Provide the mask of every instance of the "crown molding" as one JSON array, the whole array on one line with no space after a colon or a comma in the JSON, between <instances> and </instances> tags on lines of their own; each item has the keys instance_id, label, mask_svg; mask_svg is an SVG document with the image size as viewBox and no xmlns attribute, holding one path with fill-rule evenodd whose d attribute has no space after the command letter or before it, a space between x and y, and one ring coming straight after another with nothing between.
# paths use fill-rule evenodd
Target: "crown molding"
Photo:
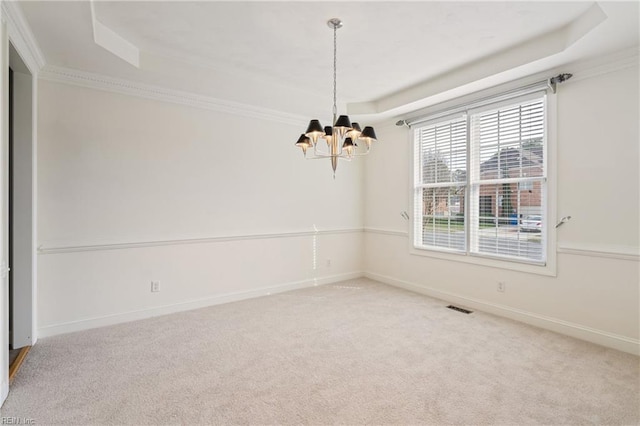
<instances>
[{"instance_id":1,"label":"crown molding","mask_svg":"<svg viewBox=\"0 0 640 426\"><path fill-rule=\"evenodd\" d=\"M44 80L127 95L147 99L171 103L208 110L287 124L298 126L305 126L308 120L303 116L279 111L216 98L178 90L161 87L79 70L51 65L46 65L40 72L38 77Z\"/></svg>"},{"instance_id":2,"label":"crown molding","mask_svg":"<svg viewBox=\"0 0 640 426\"><path fill-rule=\"evenodd\" d=\"M591 59L572 62L560 68L566 69L573 73L573 77L567 81L572 83L586 79L637 66L640 64L640 53L639 46L635 46L630 48L625 49L606 55Z\"/></svg>"},{"instance_id":3,"label":"crown molding","mask_svg":"<svg viewBox=\"0 0 640 426\"><path fill-rule=\"evenodd\" d=\"M45 59L27 22L19 6L17 1L2 1L1 6L7 25L9 39L20 55L25 64L33 76L37 76L46 63Z\"/></svg>"},{"instance_id":4,"label":"crown molding","mask_svg":"<svg viewBox=\"0 0 640 426\"><path fill-rule=\"evenodd\" d=\"M209 110L303 127L307 124L308 119L304 116L197 94L108 76L100 74L51 65L47 65L39 71L38 77L45 80L122 94ZM573 73L574 77L568 83L574 83L581 80L590 78L639 65L639 48L635 46L620 51L594 58L571 62L525 77L520 78L469 94L423 108L416 109L410 114L380 114L366 115L371 123L383 127L393 128L397 119L420 112L451 101L513 85L529 81L540 76L547 76L559 70Z\"/></svg>"}]
</instances>

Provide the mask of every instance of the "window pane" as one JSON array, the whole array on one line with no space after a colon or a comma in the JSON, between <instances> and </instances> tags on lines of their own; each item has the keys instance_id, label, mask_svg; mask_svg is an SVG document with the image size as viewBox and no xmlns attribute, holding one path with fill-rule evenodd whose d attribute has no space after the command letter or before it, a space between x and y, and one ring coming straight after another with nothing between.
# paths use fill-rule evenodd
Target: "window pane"
<instances>
[{"instance_id":1,"label":"window pane","mask_svg":"<svg viewBox=\"0 0 640 426\"><path fill-rule=\"evenodd\" d=\"M479 133L478 145L480 165L480 180L509 178L532 177L540 177L544 175L543 151L544 123L544 105L542 100L494 111L479 114L473 118Z\"/></svg>"},{"instance_id":2,"label":"window pane","mask_svg":"<svg viewBox=\"0 0 640 426\"><path fill-rule=\"evenodd\" d=\"M419 143L420 166L423 173L418 178L423 183L439 183L462 182L466 180L466 148L467 141L466 120L458 119L419 129L416 133Z\"/></svg>"},{"instance_id":3,"label":"window pane","mask_svg":"<svg viewBox=\"0 0 640 426\"><path fill-rule=\"evenodd\" d=\"M422 201L422 211L415 216L421 218L421 222L417 228L416 236L416 245L426 247L433 247L464 251L465 247L464 192L464 187L453 186L425 188L420 191L419 195Z\"/></svg>"},{"instance_id":4,"label":"window pane","mask_svg":"<svg viewBox=\"0 0 640 426\"><path fill-rule=\"evenodd\" d=\"M544 169L543 143L542 138L539 139L531 139L524 143L523 144L522 156L523 160L521 170L520 177L539 177L544 176Z\"/></svg>"},{"instance_id":5,"label":"window pane","mask_svg":"<svg viewBox=\"0 0 640 426\"><path fill-rule=\"evenodd\" d=\"M537 215L542 215L543 211L542 209L544 182L540 180L531 180L533 181L520 182L518 185L518 191L516 199L517 204L516 207L519 218L530 214Z\"/></svg>"},{"instance_id":6,"label":"window pane","mask_svg":"<svg viewBox=\"0 0 640 426\"><path fill-rule=\"evenodd\" d=\"M543 260L542 237L545 227L543 222L542 205L544 186L544 180L530 182L532 190L519 188L519 184L513 183L487 184L479 186L479 219L478 228L472 230L473 237L477 242L475 253L522 258L539 261Z\"/></svg>"}]
</instances>

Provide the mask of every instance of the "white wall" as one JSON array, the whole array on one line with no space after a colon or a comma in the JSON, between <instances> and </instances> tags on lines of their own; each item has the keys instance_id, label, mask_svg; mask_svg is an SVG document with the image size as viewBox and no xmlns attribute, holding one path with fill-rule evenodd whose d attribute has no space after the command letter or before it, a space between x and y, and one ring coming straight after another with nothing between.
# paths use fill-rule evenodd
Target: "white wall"
<instances>
[{"instance_id":1,"label":"white wall","mask_svg":"<svg viewBox=\"0 0 640 426\"><path fill-rule=\"evenodd\" d=\"M362 220L362 167L359 162L341 163L334 181L329 161L304 161L294 142L305 127L223 113L41 80L39 85L38 216L40 253L39 257L38 316L41 336L247 297L361 274ZM151 280L161 281L161 293L150 293Z\"/></svg>"},{"instance_id":2,"label":"white wall","mask_svg":"<svg viewBox=\"0 0 640 426\"><path fill-rule=\"evenodd\" d=\"M503 315L638 354L640 333L639 294L639 154L638 64L636 55L635 65L588 76L589 72L577 72L574 78L560 87L557 96L557 217L572 215L572 220L557 230L557 276L545 276L409 254L408 223L399 215L402 210L410 211L410 163L411 147L409 130L392 126L378 129L379 139L385 141L369 158L365 168L365 270L370 277L479 309ZM497 281L506 281L506 293L496 291Z\"/></svg>"}]
</instances>

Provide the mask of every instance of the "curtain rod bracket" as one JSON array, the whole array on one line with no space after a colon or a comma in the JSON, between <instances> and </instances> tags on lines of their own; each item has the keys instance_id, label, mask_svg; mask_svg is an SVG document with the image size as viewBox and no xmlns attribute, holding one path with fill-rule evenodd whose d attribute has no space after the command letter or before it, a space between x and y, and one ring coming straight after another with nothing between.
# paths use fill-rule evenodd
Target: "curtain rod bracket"
<instances>
[{"instance_id":1,"label":"curtain rod bracket","mask_svg":"<svg viewBox=\"0 0 640 426\"><path fill-rule=\"evenodd\" d=\"M573 75L569 73L562 73L558 75L549 79L548 84L550 88L554 94L557 92L556 87L558 83L562 83L570 79Z\"/></svg>"}]
</instances>

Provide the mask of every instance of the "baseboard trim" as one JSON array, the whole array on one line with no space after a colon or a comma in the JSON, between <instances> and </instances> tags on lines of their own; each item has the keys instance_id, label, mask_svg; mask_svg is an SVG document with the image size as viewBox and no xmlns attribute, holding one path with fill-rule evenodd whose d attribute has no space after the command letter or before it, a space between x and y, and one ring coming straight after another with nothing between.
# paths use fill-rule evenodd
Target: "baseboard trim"
<instances>
[{"instance_id":1,"label":"baseboard trim","mask_svg":"<svg viewBox=\"0 0 640 426\"><path fill-rule=\"evenodd\" d=\"M522 322L531 325L618 350L640 356L640 340L630 338L622 336L570 322L540 315L530 312L488 302L481 300L462 296L452 293L374 273L365 272L364 276L370 279L449 302L456 303L475 309Z\"/></svg>"},{"instance_id":2,"label":"baseboard trim","mask_svg":"<svg viewBox=\"0 0 640 426\"><path fill-rule=\"evenodd\" d=\"M354 272L318 277L245 291L222 294L204 298L181 302L174 304L120 313L45 326L38 329L38 337L41 338L123 323L164 315L227 303L276 294L293 290L311 287L364 277L364 273L360 271Z\"/></svg>"}]
</instances>

